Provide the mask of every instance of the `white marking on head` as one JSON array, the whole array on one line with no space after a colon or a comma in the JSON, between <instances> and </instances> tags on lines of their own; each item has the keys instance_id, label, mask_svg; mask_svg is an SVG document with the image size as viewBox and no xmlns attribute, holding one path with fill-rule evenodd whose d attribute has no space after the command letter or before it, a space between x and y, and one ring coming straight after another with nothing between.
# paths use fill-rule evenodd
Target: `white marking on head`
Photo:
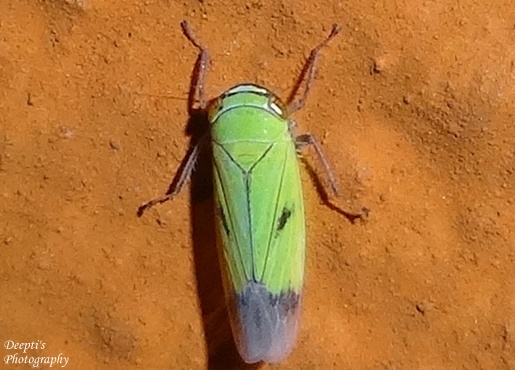
<instances>
[{"instance_id":1,"label":"white marking on head","mask_svg":"<svg viewBox=\"0 0 515 370\"><path fill-rule=\"evenodd\" d=\"M257 93L263 95L270 94L270 91L264 88L251 84L241 84L243 85L238 85L226 91L225 94L230 95L238 93L246 93L244 92Z\"/></svg>"},{"instance_id":2,"label":"white marking on head","mask_svg":"<svg viewBox=\"0 0 515 370\"><path fill-rule=\"evenodd\" d=\"M282 110L276 103L272 101L269 105L270 108L280 116L284 115Z\"/></svg>"}]
</instances>

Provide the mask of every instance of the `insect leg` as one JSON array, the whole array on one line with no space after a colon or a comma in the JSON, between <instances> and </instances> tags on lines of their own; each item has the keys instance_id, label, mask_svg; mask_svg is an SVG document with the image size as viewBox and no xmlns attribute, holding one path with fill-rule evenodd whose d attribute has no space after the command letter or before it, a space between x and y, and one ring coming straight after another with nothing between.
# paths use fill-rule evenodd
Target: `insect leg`
<instances>
[{"instance_id":1,"label":"insect leg","mask_svg":"<svg viewBox=\"0 0 515 370\"><path fill-rule=\"evenodd\" d=\"M190 114L194 109L194 105L198 104L200 109L204 110L207 105L204 89L206 74L210 58L207 49L198 41L186 20L182 20L181 24L184 34L187 38L200 52L197 58L195 71L192 78L190 95L189 98L189 106Z\"/></svg>"},{"instance_id":2,"label":"insect leg","mask_svg":"<svg viewBox=\"0 0 515 370\"><path fill-rule=\"evenodd\" d=\"M326 157L321 146L316 139L314 135L310 134L303 134L296 137L295 140L296 149L301 150L308 146L313 146L326 173L332 190L334 195L338 196L338 188L337 183L330 166L329 162Z\"/></svg>"},{"instance_id":3,"label":"insect leg","mask_svg":"<svg viewBox=\"0 0 515 370\"><path fill-rule=\"evenodd\" d=\"M137 214L140 216L146 211L155 205L166 202L176 196L183 188L185 184L190 178L193 171L200 152L205 142L205 135L195 145L191 147L183 161L179 170L175 176L172 184L166 194L160 197L151 200L139 207Z\"/></svg>"},{"instance_id":4,"label":"insect leg","mask_svg":"<svg viewBox=\"0 0 515 370\"><path fill-rule=\"evenodd\" d=\"M341 31L341 27L337 24L333 24L331 32L324 40L311 50L310 54L304 66L299 79L293 91L288 100L287 107L288 115L302 108L305 103L315 75L315 65L319 55L320 49L322 48ZM299 93L301 85L305 80L304 89L299 99L294 99Z\"/></svg>"}]
</instances>

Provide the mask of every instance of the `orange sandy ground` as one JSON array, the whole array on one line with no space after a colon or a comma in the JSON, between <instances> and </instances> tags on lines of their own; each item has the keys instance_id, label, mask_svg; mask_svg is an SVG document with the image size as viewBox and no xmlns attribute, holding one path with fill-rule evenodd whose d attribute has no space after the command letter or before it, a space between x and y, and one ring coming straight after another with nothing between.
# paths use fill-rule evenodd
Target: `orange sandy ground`
<instances>
[{"instance_id":1,"label":"orange sandy ground","mask_svg":"<svg viewBox=\"0 0 515 370\"><path fill-rule=\"evenodd\" d=\"M45 349L26 351L30 356L68 356L70 369L244 369L234 350L225 315L214 243L213 216L207 194L209 177L201 172L196 176L200 197L186 190L178 198L137 218L138 205L165 192L188 147L186 98L196 51L180 32L179 21L187 19L213 55L206 93L212 98L237 82L250 81L265 85L286 98L311 47L327 34L333 21L341 24L344 32L323 51L316 80L305 109L295 114L301 131L311 131L321 138L343 190L335 204L348 210L371 209L367 223L353 223L323 203L307 171L303 170L307 211L308 249L303 314L297 348L280 369L515 369L515 233L515 125L515 8L512 1L289 1L206 1L4 0L0 2L0 341L45 341ZM7 365L2 362L1 369L31 369L30 365ZM305 156L314 169L319 167L312 152ZM1 359L17 351L1 348Z\"/></svg>"}]
</instances>

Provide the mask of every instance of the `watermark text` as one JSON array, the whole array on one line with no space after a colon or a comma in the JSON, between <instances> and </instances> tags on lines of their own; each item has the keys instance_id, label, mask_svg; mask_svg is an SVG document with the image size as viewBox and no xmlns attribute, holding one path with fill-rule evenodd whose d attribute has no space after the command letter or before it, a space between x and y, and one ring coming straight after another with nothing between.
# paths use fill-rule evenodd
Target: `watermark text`
<instances>
[{"instance_id":1,"label":"watermark text","mask_svg":"<svg viewBox=\"0 0 515 370\"><path fill-rule=\"evenodd\" d=\"M70 358L60 353L56 356L50 356L32 355L30 351L40 350L44 350L47 344L41 340L29 342L18 342L11 340L4 341L4 348L12 353L5 355L3 359L5 364L15 365L18 364L28 364L35 368L39 367L43 364L51 368L54 367L64 367L67 365Z\"/></svg>"}]
</instances>

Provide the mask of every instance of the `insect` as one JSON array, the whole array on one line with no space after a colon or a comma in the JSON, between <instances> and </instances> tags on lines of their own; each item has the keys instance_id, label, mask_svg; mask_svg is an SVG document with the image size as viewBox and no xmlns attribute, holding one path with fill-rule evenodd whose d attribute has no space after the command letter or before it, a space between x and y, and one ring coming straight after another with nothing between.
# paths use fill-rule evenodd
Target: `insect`
<instances>
[{"instance_id":1,"label":"insect","mask_svg":"<svg viewBox=\"0 0 515 370\"><path fill-rule=\"evenodd\" d=\"M289 356L296 340L303 283L305 252L305 217L297 153L309 145L314 148L328 177L333 192L337 194L337 185L327 160L315 137L310 134L294 135L295 124L290 115L303 107L314 79L315 65L321 49L341 31L339 25L333 25L330 34L312 50L304 66L300 79L286 105L277 96L264 87L247 83L234 86L215 99L207 101L204 94L204 84L209 61L208 51L194 35L184 20L181 24L185 36L199 50L197 75L192 80L190 105L207 112L209 131L190 151L174 188L166 194L143 205L140 212L177 195L191 176L200 151L206 140L211 140L213 162L214 196L217 230L217 241L227 305L234 338L241 357L248 363L260 362L277 363Z\"/></svg>"}]
</instances>

